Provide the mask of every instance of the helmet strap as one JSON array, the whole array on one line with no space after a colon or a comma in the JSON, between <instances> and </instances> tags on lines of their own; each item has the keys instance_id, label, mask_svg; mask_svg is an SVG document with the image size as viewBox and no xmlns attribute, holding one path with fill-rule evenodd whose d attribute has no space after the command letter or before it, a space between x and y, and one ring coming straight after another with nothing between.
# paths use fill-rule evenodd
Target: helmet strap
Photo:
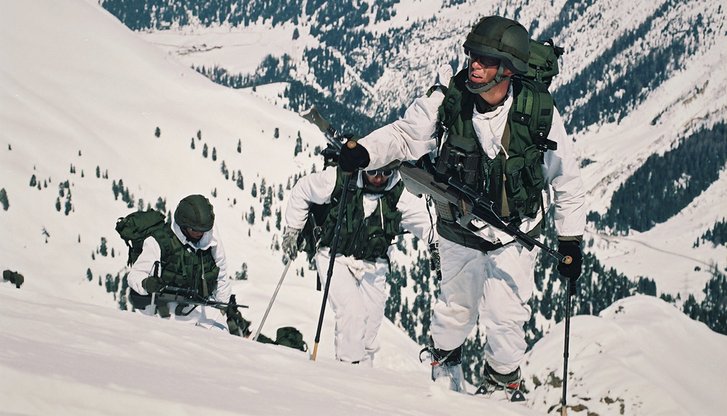
<instances>
[{"instance_id":1,"label":"helmet strap","mask_svg":"<svg viewBox=\"0 0 727 416\"><path fill-rule=\"evenodd\" d=\"M469 92L479 95L488 91L504 80L511 77L504 75L505 67L504 63L500 62L497 72L493 80L485 83L474 83L467 79L465 85Z\"/></svg>"}]
</instances>

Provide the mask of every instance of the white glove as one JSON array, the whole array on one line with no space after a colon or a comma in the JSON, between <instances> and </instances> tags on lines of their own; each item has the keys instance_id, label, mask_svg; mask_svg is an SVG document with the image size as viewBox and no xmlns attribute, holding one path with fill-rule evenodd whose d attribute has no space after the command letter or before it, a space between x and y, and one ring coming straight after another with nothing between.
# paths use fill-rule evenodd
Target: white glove
<instances>
[{"instance_id":1,"label":"white glove","mask_svg":"<svg viewBox=\"0 0 727 416\"><path fill-rule=\"evenodd\" d=\"M435 81L435 85L441 85L446 87L448 86L453 75L452 67L448 64L444 64L438 68L436 77Z\"/></svg>"},{"instance_id":2,"label":"white glove","mask_svg":"<svg viewBox=\"0 0 727 416\"><path fill-rule=\"evenodd\" d=\"M282 251L290 260L294 260L297 256L299 249L297 241L301 230L293 228L286 227L283 233L282 240Z\"/></svg>"}]
</instances>

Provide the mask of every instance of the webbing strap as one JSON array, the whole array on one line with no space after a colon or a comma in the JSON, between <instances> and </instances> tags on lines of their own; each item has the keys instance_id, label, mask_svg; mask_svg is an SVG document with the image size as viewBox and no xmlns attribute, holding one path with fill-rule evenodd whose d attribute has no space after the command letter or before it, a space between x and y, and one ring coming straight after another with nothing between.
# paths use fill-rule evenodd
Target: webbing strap
<instances>
[{"instance_id":1,"label":"webbing strap","mask_svg":"<svg viewBox=\"0 0 727 416\"><path fill-rule=\"evenodd\" d=\"M503 184L502 188L501 209L501 213L503 217L509 217L511 214L509 207L505 183L507 179L505 172L506 172L507 160L507 155L503 149L509 149L510 139L510 128L509 123L506 123L502 138L501 139L502 148L500 151L500 155L502 162L502 172Z\"/></svg>"}]
</instances>

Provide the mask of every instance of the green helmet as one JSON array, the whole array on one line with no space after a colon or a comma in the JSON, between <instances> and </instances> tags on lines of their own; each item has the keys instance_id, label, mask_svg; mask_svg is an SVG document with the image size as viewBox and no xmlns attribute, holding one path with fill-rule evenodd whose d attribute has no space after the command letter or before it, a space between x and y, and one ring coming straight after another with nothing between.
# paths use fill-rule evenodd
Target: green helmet
<instances>
[{"instance_id":1,"label":"green helmet","mask_svg":"<svg viewBox=\"0 0 727 416\"><path fill-rule=\"evenodd\" d=\"M494 57L499 59L515 74L524 74L528 71L529 49L529 35L526 29L516 21L498 16L488 16L481 19L473 28L468 35L463 45L467 53Z\"/></svg>"},{"instance_id":2,"label":"green helmet","mask_svg":"<svg viewBox=\"0 0 727 416\"><path fill-rule=\"evenodd\" d=\"M214 222L214 215L213 208L209 200L205 197L201 195L189 195L181 200L176 209L174 215L174 220L182 229L186 228L190 228L196 231L202 232L206 232L212 229Z\"/></svg>"}]
</instances>

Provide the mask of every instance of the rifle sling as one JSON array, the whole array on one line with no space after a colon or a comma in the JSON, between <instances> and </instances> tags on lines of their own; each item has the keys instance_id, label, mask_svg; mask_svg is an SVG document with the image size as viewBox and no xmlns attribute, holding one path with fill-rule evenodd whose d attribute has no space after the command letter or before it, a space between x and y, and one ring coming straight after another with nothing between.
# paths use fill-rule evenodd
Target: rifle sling
<instances>
[{"instance_id":1,"label":"rifle sling","mask_svg":"<svg viewBox=\"0 0 727 416\"><path fill-rule=\"evenodd\" d=\"M507 177L505 173L507 164L507 155L504 150L509 148L510 140L510 124L506 122L501 142L502 147L499 154L502 160L502 187L501 210L501 217L508 218L511 214L509 207L506 189L507 187L506 183L507 181Z\"/></svg>"}]
</instances>

